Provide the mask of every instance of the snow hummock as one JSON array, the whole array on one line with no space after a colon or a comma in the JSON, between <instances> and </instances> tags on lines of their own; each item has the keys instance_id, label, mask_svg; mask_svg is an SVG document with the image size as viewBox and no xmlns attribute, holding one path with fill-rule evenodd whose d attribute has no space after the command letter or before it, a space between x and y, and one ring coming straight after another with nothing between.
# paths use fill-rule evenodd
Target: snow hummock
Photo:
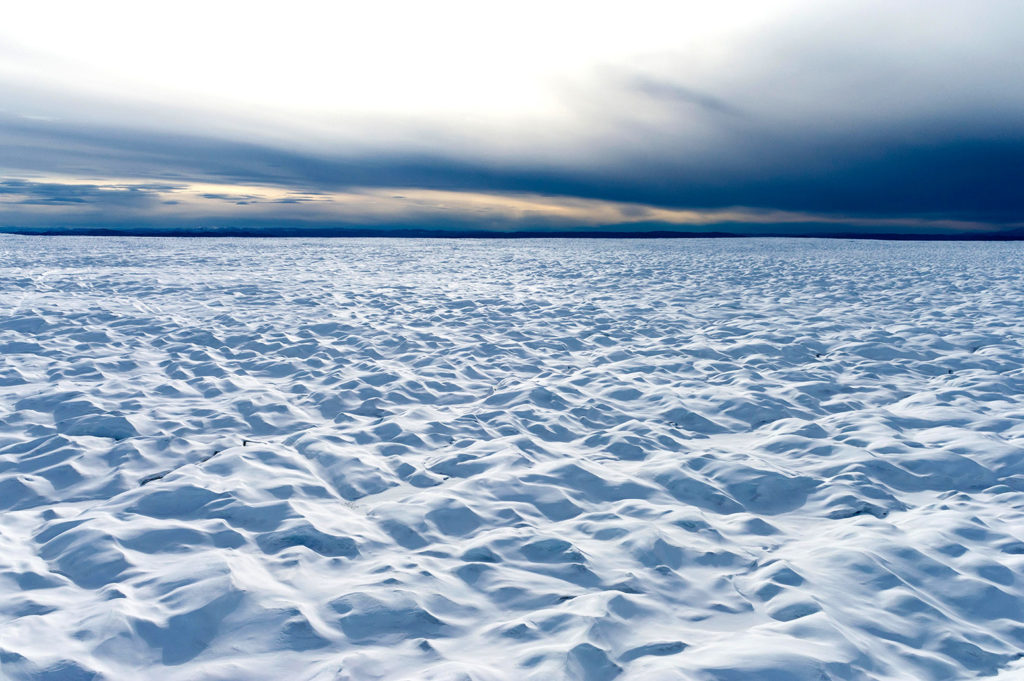
<instances>
[{"instance_id":1,"label":"snow hummock","mask_svg":"<svg viewBox=\"0 0 1024 681\"><path fill-rule=\"evenodd\" d=\"M799 240L563 241L93 239L4 237L0 242L0 678L50 680L587 680L795 681L1020 678L1024 671L1024 249L1019 244L858 242Z\"/></svg>"}]
</instances>

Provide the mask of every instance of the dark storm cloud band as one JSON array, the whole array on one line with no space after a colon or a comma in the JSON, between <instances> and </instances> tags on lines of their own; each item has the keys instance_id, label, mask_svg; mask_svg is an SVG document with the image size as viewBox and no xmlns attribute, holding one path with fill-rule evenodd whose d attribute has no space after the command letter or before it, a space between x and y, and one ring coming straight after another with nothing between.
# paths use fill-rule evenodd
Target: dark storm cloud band
<instances>
[{"instance_id":1,"label":"dark storm cloud band","mask_svg":"<svg viewBox=\"0 0 1024 681\"><path fill-rule=\"evenodd\" d=\"M887 134L851 141L845 134L791 137L749 134L721 157L675 155L645 156L625 150L618 158L587 167L556 168L500 161L475 162L438 155L407 155L384 151L357 156L321 156L262 145L207 138L8 118L0 118L0 141L5 165L25 172L150 180L167 183L202 180L228 184L263 184L305 191L333 191L362 187L388 187L536 193L644 204L673 208L717 209L734 206L864 216L944 217L997 224L1015 222L1024 212L1024 136L1012 131L945 127L926 134ZM39 189L32 200L42 203L78 203L98 199L142 203L147 184L117 195L86 187Z\"/></svg>"}]
</instances>

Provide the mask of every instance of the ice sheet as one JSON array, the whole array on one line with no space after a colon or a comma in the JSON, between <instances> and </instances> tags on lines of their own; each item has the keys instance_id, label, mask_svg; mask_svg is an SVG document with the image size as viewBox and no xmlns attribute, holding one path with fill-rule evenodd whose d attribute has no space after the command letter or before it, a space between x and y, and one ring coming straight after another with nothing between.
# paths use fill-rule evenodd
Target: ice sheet
<instances>
[{"instance_id":1,"label":"ice sheet","mask_svg":"<svg viewBox=\"0 0 1024 681\"><path fill-rule=\"evenodd\" d=\"M245 240L2 237L0 249L0 678L61 681L363 679L804 681L1017 678L1024 672L1024 254L1021 244L793 240L535 241Z\"/></svg>"}]
</instances>

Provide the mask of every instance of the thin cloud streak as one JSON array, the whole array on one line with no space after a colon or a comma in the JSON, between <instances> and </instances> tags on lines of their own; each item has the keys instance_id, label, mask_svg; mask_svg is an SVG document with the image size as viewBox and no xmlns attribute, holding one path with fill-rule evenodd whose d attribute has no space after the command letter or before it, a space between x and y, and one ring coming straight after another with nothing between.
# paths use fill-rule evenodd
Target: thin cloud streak
<instances>
[{"instance_id":1,"label":"thin cloud streak","mask_svg":"<svg viewBox=\"0 0 1024 681\"><path fill-rule=\"evenodd\" d=\"M385 187L362 188L357 191L302 193L288 189L254 185L132 183L120 182L105 184L53 178L47 181L11 180L0 182L0 206L23 227L47 227L55 213L62 216L64 206L76 205L75 215L63 217L65 227L136 227L141 218L155 225L194 229L204 226L243 226L247 224L376 226L381 225L428 225L442 229L484 228L501 231L550 229L567 230L612 226L627 230L662 225L687 229L743 225L765 227L810 225L927 233L964 232L995 232L998 227L979 222L892 217L867 219L855 217L736 207L716 210L686 210L612 201L516 193L491 193Z\"/></svg>"}]
</instances>

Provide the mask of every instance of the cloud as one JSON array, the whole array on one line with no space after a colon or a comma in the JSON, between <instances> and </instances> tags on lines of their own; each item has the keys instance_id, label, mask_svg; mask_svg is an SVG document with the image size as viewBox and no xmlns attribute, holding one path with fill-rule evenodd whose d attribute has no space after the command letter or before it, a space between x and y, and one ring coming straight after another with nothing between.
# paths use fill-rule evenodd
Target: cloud
<instances>
[{"instance_id":1,"label":"cloud","mask_svg":"<svg viewBox=\"0 0 1024 681\"><path fill-rule=\"evenodd\" d=\"M237 211L233 220L272 219L287 207L295 220L337 222L315 195L387 190L402 195L431 191L494 195L522 194L620 204L623 220L645 219L659 210L729 211L741 207L749 220L760 211L807 214L826 220L908 221L1011 225L1024 213L1024 119L1024 93L1015 27L1024 22L1024 4L995 0L982 6L927 2L885 3L869 1L804 5L713 45L666 47L626 60L613 54L607 62L592 61L547 82L554 105L503 117L482 104L459 115L435 115L397 106L374 116L354 110L246 112L184 100L177 103L78 91L43 82L27 84L0 68L0 85L7 95L0 118L0 172L12 178L69 177L92 182L92 187L38 189L23 198L22 211L36 205L54 220L59 205L70 211L84 205L136 211L137 220L163 220L168 207L196 204L153 187L212 184L226 188L207 197ZM260 186L282 193L274 199L232 188ZM3 222L10 222L11 202L5 202ZM53 64L40 62L42 71L53 74ZM15 58L28 63L32 56L20 51Z\"/></svg>"},{"instance_id":2,"label":"cloud","mask_svg":"<svg viewBox=\"0 0 1024 681\"><path fill-rule=\"evenodd\" d=\"M695 210L582 198L524 193L409 189L398 195L392 187L361 188L344 191L303 194L280 188L249 185L167 185L93 184L53 179L45 182L18 180L0 183L0 205L6 205L5 216L12 221L4 229L50 230L58 223L62 229L109 230L136 233L141 228L190 232L236 230L272 233L395 227L458 231L552 231L567 232L608 228L620 232L650 231L654 229L730 231L734 233L806 233L808 228L825 229L833 233L851 229L872 233L891 231L925 234L944 234L954 232L994 233L995 225L960 220L889 217L876 218L745 208ZM74 211L58 211L56 224L53 211L74 204Z\"/></svg>"},{"instance_id":3,"label":"cloud","mask_svg":"<svg viewBox=\"0 0 1024 681\"><path fill-rule=\"evenodd\" d=\"M744 116L744 111L721 98L709 93L698 90L660 76L626 71L619 69L603 74L602 84L606 92L602 99L608 99L607 90L618 89L622 90L622 97L627 99L632 95L639 95L658 104L697 110L709 115Z\"/></svg>"},{"instance_id":4,"label":"cloud","mask_svg":"<svg viewBox=\"0 0 1024 681\"><path fill-rule=\"evenodd\" d=\"M162 192L173 191L176 187L171 185L149 184L86 184L51 182L35 182L23 180L0 180L0 203L9 206L45 206L49 207L72 206L102 206L106 208L124 208L145 209L154 205Z\"/></svg>"},{"instance_id":5,"label":"cloud","mask_svg":"<svg viewBox=\"0 0 1024 681\"><path fill-rule=\"evenodd\" d=\"M665 153L649 156L628 151L612 161L575 168L452 158L441 155L403 155L391 150L360 156L303 154L269 146L191 136L20 122L18 134L19 149L4 158L17 161L34 173L234 184L264 184L305 192L364 187L380 187L529 192L675 207L716 208L735 206L874 215L935 215L996 222L1017 219L1024 211L1024 197L1018 189L1024 179L1024 138L996 130L935 130L926 136L920 131L891 131L877 135L817 135L761 137L720 152L730 157L716 160ZM125 201L138 199L121 193Z\"/></svg>"}]
</instances>

